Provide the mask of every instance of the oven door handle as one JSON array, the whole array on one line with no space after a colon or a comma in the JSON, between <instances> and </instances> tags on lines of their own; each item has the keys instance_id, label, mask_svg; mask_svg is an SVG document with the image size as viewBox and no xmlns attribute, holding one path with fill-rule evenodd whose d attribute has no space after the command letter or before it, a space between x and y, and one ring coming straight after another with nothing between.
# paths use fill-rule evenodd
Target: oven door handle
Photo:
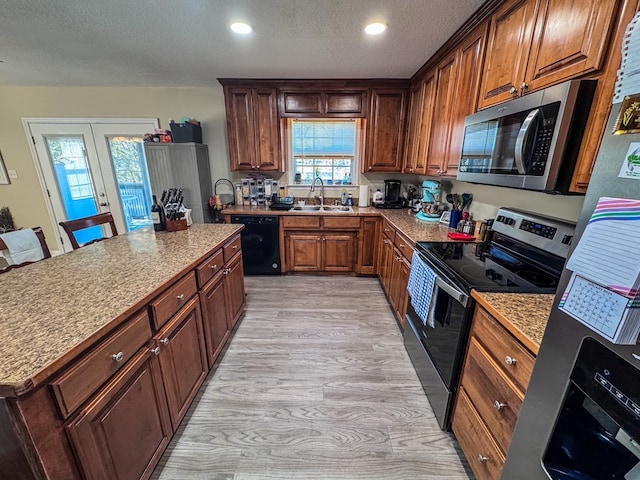
<instances>
[{"instance_id":1,"label":"oven door handle","mask_svg":"<svg viewBox=\"0 0 640 480\"><path fill-rule=\"evenodd\" d=\"M435 283L437 287L444 291L455 300L464 307L467 307L469 303L469 296L444 280L440 275L436 275L435 279Z\"/></svg>"}]
</instances>

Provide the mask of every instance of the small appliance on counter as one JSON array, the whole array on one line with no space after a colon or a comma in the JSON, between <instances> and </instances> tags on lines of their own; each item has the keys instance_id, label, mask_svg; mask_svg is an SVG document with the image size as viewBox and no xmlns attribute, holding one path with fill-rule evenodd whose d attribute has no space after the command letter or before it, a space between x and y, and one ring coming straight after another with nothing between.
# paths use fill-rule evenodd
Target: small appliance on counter
<instances>
[{"instance_id":1,"label":"small appliance on counter","mask_svg":"<svg viewBox=\"0 0 640 480\"><path fill-rule=\"evenodd\" d=\"M422 182L422 200L413 208L417 212L416 217L420 220L426 222L439 222L445 207L441 202L441 186L440 182L433 180L426 180Z\"/></svg>"},{"instance_id":2,"label":"small appliance on counter","mask_svg":"<svg viewBox=\"0 0 640 480\"><path fill-rule=\"evenodd\" d=\"M391 209L397 209L404 208L406 205L405 199L401 198L401 181L393 179L384 180L385 185L384 190L384 201L381 203L374 203L374 206L378 208Z\"/></svg>"}]
</instances>

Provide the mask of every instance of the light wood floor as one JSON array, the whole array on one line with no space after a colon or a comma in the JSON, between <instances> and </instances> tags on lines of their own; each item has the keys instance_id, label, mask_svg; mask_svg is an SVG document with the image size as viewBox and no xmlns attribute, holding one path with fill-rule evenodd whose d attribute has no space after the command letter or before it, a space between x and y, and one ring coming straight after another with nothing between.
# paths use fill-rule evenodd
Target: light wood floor
<instances>
[{"instance_id":1,"label":"light wood floor","mask_svg":"<svg viewBox=\"0 0 640 480\"><path fill-rule=\"evenodd\" d=\"M210 374L153 475L152 479L262 480L266 479L361 480L459 480L472 478L467 466L462 464L453 435L440 430L402 343L402 336L377 280L371 278L296 276L268 277L246 277L248 300L246 313L220 365Z\"/></svg>"}]
</instances>

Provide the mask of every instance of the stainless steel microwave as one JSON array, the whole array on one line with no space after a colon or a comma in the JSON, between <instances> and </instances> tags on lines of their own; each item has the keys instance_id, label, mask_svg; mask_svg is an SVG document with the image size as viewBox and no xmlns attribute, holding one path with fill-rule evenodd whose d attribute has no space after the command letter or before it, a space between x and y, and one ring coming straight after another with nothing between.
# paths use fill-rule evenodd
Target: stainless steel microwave
<instances>
[{"instance_id":1,"label":"stainless steel microwave","mask_svg":"<svg viewBox=\"0 0 640 480\"><path fill-rule=\"evenodd\" d=\"M557 193L567 193L581 144L596 84L596 80L572 80L504 103L481 111L466 118L462 152L457 179L468 182Z\"/></svg>"}]
</instances>

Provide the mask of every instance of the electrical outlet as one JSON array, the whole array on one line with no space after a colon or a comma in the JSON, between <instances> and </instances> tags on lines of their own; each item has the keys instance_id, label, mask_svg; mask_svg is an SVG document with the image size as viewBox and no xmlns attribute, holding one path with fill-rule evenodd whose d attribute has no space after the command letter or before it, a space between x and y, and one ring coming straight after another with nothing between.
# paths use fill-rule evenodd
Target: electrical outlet
<instances>
[{"instance_id":1,"label":"electrical outlet","mask_svg":"<svg viewBox=\"0 0 640 480\"><path fill-rule=\"evenodd\" d=\"M15 170L8 170L8 174L9 178L13 179L17 179L18 177L17 171Z\"/></svg>"}]
</instances>

